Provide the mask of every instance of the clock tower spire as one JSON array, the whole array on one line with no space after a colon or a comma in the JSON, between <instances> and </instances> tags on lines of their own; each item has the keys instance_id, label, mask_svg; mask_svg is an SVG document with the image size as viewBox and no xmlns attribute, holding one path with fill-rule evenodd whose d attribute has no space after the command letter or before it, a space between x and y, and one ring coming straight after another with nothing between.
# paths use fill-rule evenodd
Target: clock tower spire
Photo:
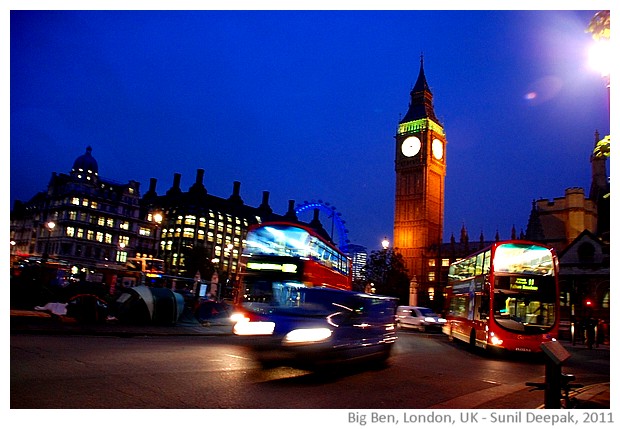
<instances>
[{"instance_id":1,"label":"clock tower spire","mask_svg":"<svg viewBox=\"0 0 620 429\"><path fill-rule=\"evenodd\" d=\"M440 267L435 266L435 259L442 242L444 211L444 189L446 169L446 139L443 127L436 116L433 105L433 95L425 77L423 56L421 57L418 78L410 93L410 101L407 113L399 122L396 137L395 165L396 177L394 231L394 247L403 257L413 287L417 289L417 294L411 294L420 302L410 302L410 304L431 306L434 291L438 291Z\"/></svg>"}]
</instances>

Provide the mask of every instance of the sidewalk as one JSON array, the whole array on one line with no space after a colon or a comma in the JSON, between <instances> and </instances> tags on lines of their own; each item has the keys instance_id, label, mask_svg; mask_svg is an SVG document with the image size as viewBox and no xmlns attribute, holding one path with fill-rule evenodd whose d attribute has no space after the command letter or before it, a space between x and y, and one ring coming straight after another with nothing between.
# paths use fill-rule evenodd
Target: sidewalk
<instances>
[{"instance_id":1,"label":"sidewalk","mask_svg":"<svg viewBox=\"0 0 620 429\"><path fill-rule=\"evenodd\" d=\"M193 317L183 317L174 325L129 325L120 323L116 321L108 321L104 323L88 324L82 324L69 317L53 315L42 311L11 310L10 325L11 334L85 335L116 336L122 337L145 336L225 336L232 335L232 323L226 318L214 318L210 323L201 323ZM577 408L584 409L610 409L610 383L589 384L576 390ZM571 354L587 350L587 345L578 343L574 345L569 341L560 341L565 349ZM609 343L594 346L593 350L610 351ZM537 408L544 408L543 404ZM530 388L524 388L524 392Z\"/></svg>"},{"instance_id":2,"label":"sidewalk","mask_svg":"<svg viewBox=\"0 0 620 429\"><path fill-rule=\"evenodd\" d=\"M54 315L46 312L23 310L11 310L10 325L11 334L16 333L96 335L129 337L134 336L151 336L194 335L211 336L232 335L232 323L226 318L214 319L208 323L201 323L194 318L183 317L174 325L156 325L152 324L136 325L123 324L117 321L113 320L102 323L83 324L70 317Z\"/></svg>"}]
</instances>

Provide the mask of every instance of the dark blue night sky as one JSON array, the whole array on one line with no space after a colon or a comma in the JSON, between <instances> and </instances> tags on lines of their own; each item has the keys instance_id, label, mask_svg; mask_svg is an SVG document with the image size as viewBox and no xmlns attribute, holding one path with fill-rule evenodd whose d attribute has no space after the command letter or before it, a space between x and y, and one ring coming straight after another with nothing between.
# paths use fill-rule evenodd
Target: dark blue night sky
<instances>
[{"instance_id":1,"label":"dark blue night sky","mask_svg":"<svg viewBox=\"0 0 620 429\"><path fill-rule=\"evenodd\" d=\"M594 42L585 29L596 11L442 11L11 11L10 16L10 199L26 201L46 188L52 172L69 173L74 160L91 145L102 177L122 182L139 180L142 194L148 190L149 178L156 178L158 195L169 190L175 173L181 173L181 188L186 191L195 180L197 169L205 169L204 184L210 194L228 198L236 180L241 182L241 196L246 204L259 206L263 191L270 191L269 205L278 213L286 212L289 198L299 202L321 199L335 206L348 226L350 242L378 250L384 235L391 239L393 229L395 133L400 117L405 114L423 53L425 73L434 96L435 111L444 126L448 138L444 239L459 235L463 223L474 241L480 236L508 238L512 227L525 231L533 199L561 197L567 187L583 187L587 194L590 184L590 158L596 129L604 136L610 132L607 92L599 74L588 66L588 47Z\"/></svg>"}]
</instances>

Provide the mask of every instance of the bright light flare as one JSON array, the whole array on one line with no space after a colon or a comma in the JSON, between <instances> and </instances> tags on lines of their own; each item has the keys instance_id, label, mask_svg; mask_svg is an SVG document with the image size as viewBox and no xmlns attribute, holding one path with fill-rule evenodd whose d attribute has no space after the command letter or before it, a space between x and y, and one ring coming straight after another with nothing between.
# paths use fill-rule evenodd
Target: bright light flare
<instances>
[{"instance_id":1,"label":"bright light flare","mask_svg":"<svg viewBox=\"0 0 620 429\"><path fill-rule=\"evenodd\" d=\"M611 53L610 41L606 39L601 39L592 45L589 51L589 64L591 68L601 73L601 76L605 77L610 75L611 61L612 56Z\"/></svg>"}]
</instances>

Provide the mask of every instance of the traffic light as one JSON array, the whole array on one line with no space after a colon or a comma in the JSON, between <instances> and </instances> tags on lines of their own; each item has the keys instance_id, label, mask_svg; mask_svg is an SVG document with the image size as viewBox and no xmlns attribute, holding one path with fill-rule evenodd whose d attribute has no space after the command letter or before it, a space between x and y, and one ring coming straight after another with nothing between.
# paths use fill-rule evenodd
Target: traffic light
<instances>
[{"instance_id":1,"label":"traffic light","mask_svg":"<svg viewBox=\"0 0 620 429\"><path fill-rule=\"evenodd\" d=\"M586 298L584 302L585 307L589 308L593 308L594 306L594 301L590 298Z\"/></svg>"}]
</instances>

